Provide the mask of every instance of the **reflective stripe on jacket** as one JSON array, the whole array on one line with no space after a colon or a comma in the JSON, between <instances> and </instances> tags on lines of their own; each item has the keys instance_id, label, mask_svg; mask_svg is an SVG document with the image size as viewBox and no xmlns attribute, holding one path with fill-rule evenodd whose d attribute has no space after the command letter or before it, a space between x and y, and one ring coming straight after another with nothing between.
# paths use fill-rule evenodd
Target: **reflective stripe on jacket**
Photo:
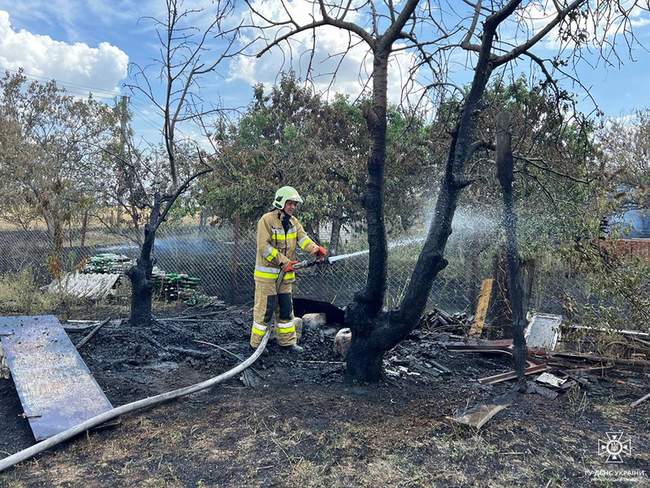
<instances>
[{"instance_id":1,"label":"reflective stripe on jacket","mask_svg":"<svg viewBox=\"0 0 650 488\"><path fill-rule=\"evenodd\" d=\"M303 250L311 254L316 254L318 246L306 233L301 223L295 217L291 216L289 229L285 232L282 223L282 211L274 210L263 215L257 223L257 241L256 264L253 278L258 281L275 281L279 275L281 267L290 261L296 260L296 250L298 246ZM295 281L295 273L291 272L284 275L284 282L290 282Z\"/></svg>"}]
</instances>

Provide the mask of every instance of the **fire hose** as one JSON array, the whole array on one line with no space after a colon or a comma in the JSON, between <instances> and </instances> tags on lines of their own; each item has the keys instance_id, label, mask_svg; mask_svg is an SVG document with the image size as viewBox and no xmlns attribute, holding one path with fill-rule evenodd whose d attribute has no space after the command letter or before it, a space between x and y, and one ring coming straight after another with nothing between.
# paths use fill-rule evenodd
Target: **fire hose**
<instances>
[{"instance_id":1,"label":"fire hose","mask_svg":"<svg viewBox=\"0 0 650 488\"><path fill-rule=\"evenodd\" d=\"M100 414L32 446L0 460L0 472L13 466L81 433L122 415L149 407L184 396L204 390L229 379L242 372L254 363L263 352L271 335L267 332L263 337L261 342L252 355L234 368L219 375L199 383L129 403ZM328 258L324 260L306 260L294 264L293 269L302 269L321 264L327 264L331 262ZM284 278L285 271L281 270L276 283L278 289Z\"/></svg>"},{"instance_id":2,"label":"fire hose","mask_svg":"<svg viewBox=\"0 0 650 488\"><path fill-rule=\"evenodd\" d=\"M100 414L32 446L0 460L0 472L10 467L85 431L124 414L148 407L204 390L233 377L242 372L254 363L263 352L268 342L270 334L266 333L263 337L261 342L252 355L240 364L228 371L199 383L129 403Z\"/></svg>"}]
</instances>

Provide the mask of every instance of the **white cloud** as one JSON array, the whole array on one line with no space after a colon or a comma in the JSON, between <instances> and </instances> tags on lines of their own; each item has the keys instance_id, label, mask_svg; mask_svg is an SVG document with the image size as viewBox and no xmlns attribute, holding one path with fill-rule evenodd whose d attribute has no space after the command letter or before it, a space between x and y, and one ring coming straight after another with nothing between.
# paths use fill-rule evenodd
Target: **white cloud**
<instances>
[{"instance_id":1,"label":"white cloud","mask_svg":"<svg viewBox=\"0 0 650 488\"><path fill-rule=\"evenodd\" d=\"M650 17L645 9L635 5L633 0L622 0L606 6L598 6L595 2L591 1L590 14L584 17L580 16L577 21L572 23L571 31L575 33L581 31L586 36L587 44L593 46L614 41L614 38L629 35L628 28L638 31L650 24ZM520 22L519 26L520 31L513 37L519 42L544 28L555 16L557 11L553 0L534 0L517 10L517 15ZM573 40L561 40L559 30L556 26L546 37L543 42L544 47L555 50L562 47L574 48Z\"/></svg>"},{"instance_id":2,"label":"white cloud","mask_svg":"<svg viewBox=\"0 0 650 488\"><path fill-rule=\"evenodd\" d=\"M78 42L73 44L55 40L49 36L34 34L25 30L15 31L11 26L9 14L5 11L0 11L0 67L14 71L23 68L26 74L40 78L61 80L70 83L70 90L80 86L98 89L100 98L108 93L118 93L118 83L127 75L128 55L117 47L105 42L100 43L98 47L91 47L84 43Z\"/></svg>"},{"instance_id":3,"label":"white cloud","mask_svg":"<svg viewBox=\"0 0 650 488\"><path fill-rule=\"evenodd\" d=\"M290 39L291 50L285 42L281 47L274 47L260 58L254 57L266 44L261 40L255 41L248 50L253 56L238 58L231 63L229 81L243 80L251 84L262 83L269 85L274 84L280 71L294 70L303 79L311 61L312 77L317 91L322 92L330 89L329 94L335 92L347 94L356 98L367 85L372 68L372 56L369 52L368 46L355 35L350 36L347 31L330 26L322 26L317 29L316 34L315 50L312 58L311 51L313 44L313 31L303 31ZM268 19L279 20L287 20L287 9L291 14L295 22L302 25L320 17L319 11L315 9L313 3L302 0L290 0L285 11L280 2L268 2L258 0L253 3L253 8ZM389 68L388 85L389 100L395 104L401 101L403 85L409 77L408 70L414 63L414 57L409 51L399 51L391 55ZM265 35L270 38L281 35L287 31L286 26L266 30ZM347 21L364 24L364 19L357 11L351 11L346 18ZM245 35L244 42L251 41L260 34L252 30ZM254 16L252 20L257 26L261 22L260 18ZM346 51L345 57L340 55Z\"/></svg>"}]
</instances>

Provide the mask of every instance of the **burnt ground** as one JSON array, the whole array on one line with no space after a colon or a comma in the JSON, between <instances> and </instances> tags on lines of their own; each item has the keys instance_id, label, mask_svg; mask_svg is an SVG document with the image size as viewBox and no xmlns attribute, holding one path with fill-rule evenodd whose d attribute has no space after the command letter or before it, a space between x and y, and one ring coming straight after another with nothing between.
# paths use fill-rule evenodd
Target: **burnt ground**
<instances>
[{"instance_id":1,"label":"burnt ground","mask_svg":"<svg viewBox=\"0 0 650 488\"><path fill-rule=\"evenodd\" d=\"M552 401L538 395L520 395L512 406L498 413L480 431L451 423L447 417L510 391L511 383L482 386L475 379L510 369L509 361L502 357L446 351L439 343L443 338L437 330L419 330L387 355L388 378L378 386L348 387L343 382L343 365L331 346L335 328L330 325L305 332L301 343L307 350L297 357L272 344L254 366L251 380L241 377L206 391L144 411L122 417L120 425L82 435L0 475L0 486L298 486L303 487L398 486L648 486L650 481L650 401L632 410L628 403L648 392L649 372L610 371L607 377L585 375L582 383ZM238 360L221 350L194 341L209 341L243 357L251 354L247 343L251 313L249 308L223 307L197 310L177 309L164 312L169 317L214 313L196 322L180 319L161 321L146 329L117 324L104 327L80 352L114 406L206 379L236 365ZM35 443L11 381L0 379L0 453L8 455ZM623 464L607 464L598 451L599 441L607 440L607 432L623 432L631 442L632 452L625 455ZM83 318L104 318L112 310L93 308ZM438 374L429 361L436 360L452 370L451 375ZM75 342L88 332L69 332Z\"/></svg>"}]
</instances>

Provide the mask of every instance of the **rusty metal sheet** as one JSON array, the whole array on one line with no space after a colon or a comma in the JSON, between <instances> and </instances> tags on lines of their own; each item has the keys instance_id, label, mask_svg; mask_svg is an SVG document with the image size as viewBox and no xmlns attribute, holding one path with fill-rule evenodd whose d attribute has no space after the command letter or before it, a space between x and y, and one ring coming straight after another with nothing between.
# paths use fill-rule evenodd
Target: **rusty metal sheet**
<instances>
[{"instance_id":1,"label":"rusty metal sheet","mask_svg":"<svg viewBox=\"0 0 650 488\"><path fill-rule=\"evenodd\" d=\"M56 317L49 315L38 316L0 317L0 338L13 379L24 410L24 415L28 419L35 438L39 441L50 437L101 413L110 410L112 406L88 369Z\"/></svg>"},{"instance_id":2,"label":"rusty metal sheet","mask_svg":"<svg viewBox=\"0 0 650 488\"><path fill-rule=\"evenodd\" d=\"M479 378L478 381L481 384L494 384L518 378L517 377L517 373L514 371L510 371L508 372L502 373L487 377ZM527 364L529 365L524 371L524 375L526 376L546 371L548 368L548 366L544 364L535 364L528 361Z\"/></svg>"}]
</instances>

